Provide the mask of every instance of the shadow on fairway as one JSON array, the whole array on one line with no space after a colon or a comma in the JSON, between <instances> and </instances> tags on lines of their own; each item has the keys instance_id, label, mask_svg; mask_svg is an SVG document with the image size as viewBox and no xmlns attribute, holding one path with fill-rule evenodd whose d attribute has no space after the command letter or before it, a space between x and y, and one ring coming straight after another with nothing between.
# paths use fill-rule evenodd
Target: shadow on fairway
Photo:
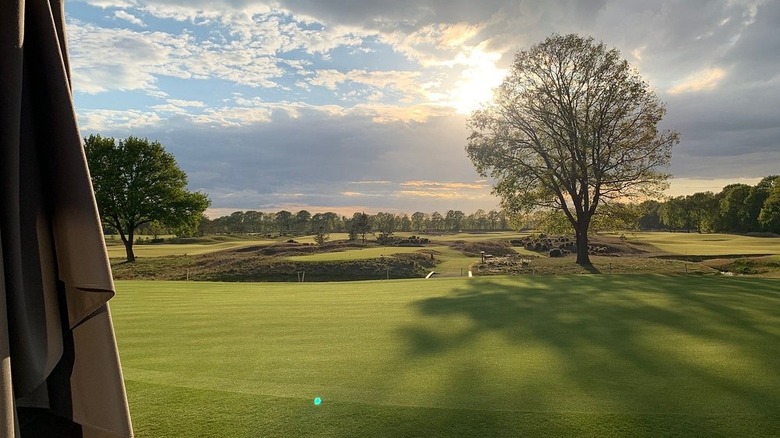
<instances>
[{"instance_id":1,"label":"shadow on fairway","mask_svg":"<svg viewBox=\"0 0 780 438\"><path fill-rule=\"evenodd\" d=\"M495 391L497 397L532 399L535 405L501 406L494 410L515 410L524 415L530 412L545 413L551 418L576 410L593 425L577 423L583 419L561 420L571 434L662 434L705 435L709 434L766 435L780 432L780 295L780 282L714 278L655 276L570 276L509 279L475 279L465 288L453 290L449 295L423 299L413 304L423 317L444 323L450 318L468 318L468 329L449 331L436 329L436 324L412 324L399 331L407 346L406 355L398 364L437 356L460 357L454 352L463 351L462 368L448 380L449 386L442 389L442 397L463 398L463 394ZM514 387L479 387L491 383L492 358L479 358L480 346L486 337L499 337L517 355L525 351L548 351L555 359L546 373L518 373ZM544 431L521 422L497 427L512 427L514 433L533 434ZM551 389L528 395L535 378L552 383ZM485 414L485 421L500 421L491 414ZM462 407L466 409L494 409L489 406ZM463 418L450 418L457 423Z\"/></svg>"}]
</instances>

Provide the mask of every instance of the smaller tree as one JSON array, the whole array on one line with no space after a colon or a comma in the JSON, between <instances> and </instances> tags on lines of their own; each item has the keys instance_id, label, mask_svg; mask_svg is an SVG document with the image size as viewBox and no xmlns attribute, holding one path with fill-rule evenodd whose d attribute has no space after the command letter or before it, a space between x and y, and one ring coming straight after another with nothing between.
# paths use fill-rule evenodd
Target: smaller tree
<instances>
[{"instance_id":1,"label":"smaller tree","mask_svg":"<svg viewBox=\"0 0 780 438\"><path fill-rule=\"evenodd\" d=\"M391 213L379 212L374 216L373 220L373 224L372 228L379 232L384 236L389 236L393 234L397 228L398 222L395 215Z\"/></svg>"},{"instance_id":2,"label":"smaller tree","mask_svg":"<svg viewBox=\"0 0 780 438\"><path fill-rule=\"evenodd\" d=\"M309 227L312 215L306 210L301 210L295 214L295 220L294 218L296 232L300 233L305 234L309 232Z\"/></svg>"},{"instance_id":3,"label":"smaller tree","mask_svg":"<svg viewBox=\"0 0 780 438\"><path fill-rule=\"evenodd\" d=\"M690 232L691 224L690 212L686 206L685 197L681 196L671 198L662 204L659 211L661 222L667 227L669 232L684 229Z\"/></svg>"},{"instance_id":4,"label":"smaller tree","mask_svg":"<svg viewBox=\"0 0 780 438\"><path fill-rule=\"evenodd\" d=\"M425 213L419 211L412 214L411 219L412 227L414 230L419 232L423 230L425 225Z\"/></svg>"},{"instance_id":5,"label":"smaller tree","mask_svg":"<svg viewBox=\"0 0 780 438\"><path fill-rule=\"evenodd\" d=\"M466 216L462 211L458 210L448 210L446 213L444 221L445 221L445 227L450 231L459 231L463 226L463 222Z\"/></svg>"},{"instance_id":6,"label":"smaller tree","mask_svg":"<svg viewBox=\"0 0 780 438\"><path fill-rule=\"evenodd\" d=\"M211 204L206 194L186 191L187 180L186 175L178 166L172 154L166 152L159 142L133 137L117 141L113 138L91 135L85 139L84 147L90 170L93 188L102 220L107 225L117 230L126 250L127 261L131 262L136 259L133 251L134 233L139 226L157 221L162 226L173 229L196 229L204 211Z\"/></svg>"},{"instance_id":7,"label":"smaller tree","mask_svg":"<svg viewBox=\"0 0 780 438\"><path fill-rule=\"evenodd\" d=\"M293 214L291 212L284 210L275 213L274 222L276 223L279 234L283 235L290 231L294 218Z\"/></svg>"},{"instance_id":8,"label":"smaller tree","mask_svg":"<svg viewBox=\"0 0 780 438\"><path fill-rule=\"evenodd\" d=\"M646 200L639 204L640 216L638 219L638 225L640 230L650 230L663 228L662 226L660 215L661 203L655 200Z\"/></svg>"},{"instance_id":9,"label":"smaller tree","mask_svg":"<svg viewBox=\"0 0 780 438\"><path fill-rule=\"evenodd\" d=\"M365 213L355 213L350 223L350 236L355 236L355 239L358 235L362 237L362 242L365 243L366 239L366 234L370 233L372 229L369 216Z\"/></svg>"},{"instance_id":10,"label":"smaller tree","mask_svg":"<svg viewBox=\"0 0 780 438\"><path fill-rule=\"evenodd\" d=\"M685 208L689 213L693 224L696 228L698 233L707 232L712 231L717 213L718 209L718 202L715 196L712 192L699 192L692 195L688 195L685 199Z\"/></svg>"},{"instance_id":11,"label":"smaller tree","mask_svg":"<svg viewBox=\"0 0 780 438\"><path fill-rule=\"evenodd\" d=\"M320 246L324 245L329 239L329 234L325 231L325 227L324 226L320 226L317 230L317 231L314 237L315 242Z\"/></svg>"}]
</instances>

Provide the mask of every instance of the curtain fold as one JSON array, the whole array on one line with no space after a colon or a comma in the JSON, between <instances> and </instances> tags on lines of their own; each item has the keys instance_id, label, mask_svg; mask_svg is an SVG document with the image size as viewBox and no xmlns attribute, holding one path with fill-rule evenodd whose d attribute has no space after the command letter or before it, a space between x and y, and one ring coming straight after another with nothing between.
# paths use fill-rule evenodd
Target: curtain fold
<instances>
[{"instance_id":1,"label":"curtain fold","mask_svg":"<svg viewBox=\"0 0 780 438\"><path fill-rule=\"evenodd\" d=\"M115 291L73 105L65 34L63 0L0 0L0 437L60 436L75 437L131 437L132 429L108 303Z\"/></svg>"}]
</instances>

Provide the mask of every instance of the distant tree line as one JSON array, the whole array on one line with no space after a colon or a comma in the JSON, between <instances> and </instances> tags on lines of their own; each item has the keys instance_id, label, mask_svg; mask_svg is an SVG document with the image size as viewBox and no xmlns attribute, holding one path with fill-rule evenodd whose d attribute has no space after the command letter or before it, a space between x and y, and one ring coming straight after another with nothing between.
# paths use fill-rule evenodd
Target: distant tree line
<instances>
[{"instance_id":1,"label":"distant tree line","mask_svg":"<svg viewBox=\"0 0 780 438\"><path fill-rule=\"evenodd\" d=\"M513 214L504 210L485 211L481 209L469 214L456 210L428 213L417 211L410 215L384 212L369 214L357 212L350 217L331 212L317 213L302 210L295 213L285 210L277 212L241 211L213 219L202 217L196 234L242 234L317 235L326 240L329 233L349 233L353 240L365 239L366 234L390 235L396 232L444 232L469 231L541 230L557 234L571 234L571 226L560 211L539 210L529 214ZM732 184L725 187L718 193L703 192L669 198L664 201L649 200L639 203L610 202L603 205L593 219L592 230L661 230L677 232L725 233L771 232L780 234L780 176L767 176L756 185ZM138 228L142 234L169 234L170 230L165 229L155 222Z\"/></svg>"},{"instance_id":2,"label":"distant tree line","mask_svg":"<svg viewBox=\"0 0 780 438\"><path fill-rule=\"evenodd\" d=\"M416 212L410 215L385 212L380 212L372 215L357 211L350 217L331 212L317 213L313 214L306 210L301 210L295 213L285 210L274 212L250 211L237 211L229 215L211 219L204 217L200 222L198 232L203 235L212 234L264 234L301 235L323 233L350 233L362 238L367 233L391 234L395 232L443 232L466 231L489 231L508 230L513 228L509 215L503 211L485 211L480 209L468 215L459 210L448 210L443 214L436 211L432 213Z\"/></svg>"},{"instance_id":3,"label":"distant tree line","mask_svg":"<svg viewBox=\"0 0 780 438\"><path fill-rule=\"evenodd\" d=\"M621 230L663 230L671 232L732 233L768 232L780 234L780 176L773 175L764 178L754 186L743 184L729 184L718 193L708 192L699 192L685 196L670 197L663 201L649 200L639 203L628 203L612 202L603 204L593 219L592 231ZM515 221L517 225L513 229L529 229L542 230L549 233L564 234L571 232L569 223L560 211L540 210L527 214L519 215Z\"/></svg>"},{"instance_id":4,"label":"distant tree line","mask_svg":"<svg viewBox=\"0 0 780 438\"><path fill-rule=\"evenodd\" d=\"M640 204L641 212L637 226L643 229L664 229L670 231L683 231L735 233L762 232L780 233L780 176L772 175L764 178L754 186L746 184L731 184L724 187L719 193L707 192L700 192L689 195L670 198L663 202L647 201Z\"/></svg>"}]
</instances>

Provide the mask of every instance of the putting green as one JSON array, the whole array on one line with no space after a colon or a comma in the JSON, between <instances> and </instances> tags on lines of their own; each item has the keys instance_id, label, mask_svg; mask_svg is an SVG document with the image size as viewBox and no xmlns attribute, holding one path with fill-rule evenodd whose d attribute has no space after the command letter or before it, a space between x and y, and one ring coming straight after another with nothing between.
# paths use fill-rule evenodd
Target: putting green
<instances>
[{"instance_id":1,"label":"putting green","mask_svg":"<svg viewBox=\"0 0 780 438\"><path fill-rule=\"evenodd\" d=\"M771 436L780 433L780 284L777 280L712 277L582 276L553 277L446 279L304 284L240 284L153 282L119 282L112 308L137 436L573 436Z\"/></svg>"}]
</instances>

